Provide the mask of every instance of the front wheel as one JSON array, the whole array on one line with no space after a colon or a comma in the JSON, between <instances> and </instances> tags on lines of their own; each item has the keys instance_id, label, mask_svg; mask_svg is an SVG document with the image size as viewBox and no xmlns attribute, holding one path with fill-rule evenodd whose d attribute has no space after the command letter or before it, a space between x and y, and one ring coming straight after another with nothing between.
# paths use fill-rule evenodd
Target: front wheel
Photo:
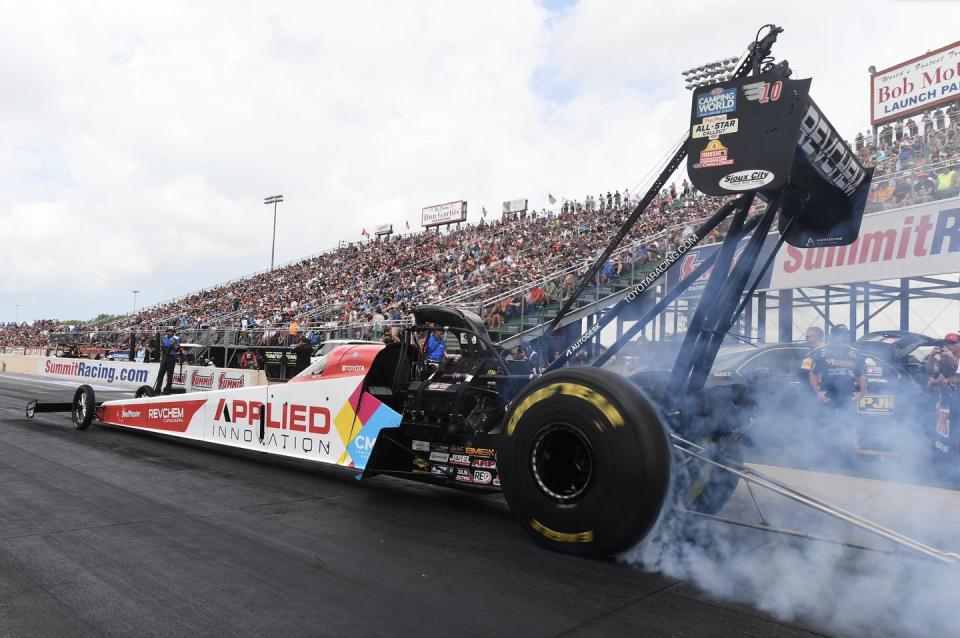
<instances>
[{"instance_id":1,"label":"front wheel","mask_svg":"<svg viewBox=\"0 0 960 638\"><path fill-rule=\"evenodd\" d=\"M588 556L605 556L628 549L644 538L658 518L670 487L671 456L667 432L659 413L642 391L625 378L603 369L571 368L548 373L529 385L513 402L505 418L498 451L498 461L504 493L512 511L527 531L542 545L559 552Z\"/></svg>"},{"instance_id":2,"label":"front wheel","mask_svg":"<svg viewBox=\"0 0 960 638\"><path fill-rule=\"evenodd\" d=\"M81 385L76 391L73 399L71 412L73 424L77 430L86 430L92 422L96 411L96 404L94 390L88 385Z\"/></svg>"}]
</instances>

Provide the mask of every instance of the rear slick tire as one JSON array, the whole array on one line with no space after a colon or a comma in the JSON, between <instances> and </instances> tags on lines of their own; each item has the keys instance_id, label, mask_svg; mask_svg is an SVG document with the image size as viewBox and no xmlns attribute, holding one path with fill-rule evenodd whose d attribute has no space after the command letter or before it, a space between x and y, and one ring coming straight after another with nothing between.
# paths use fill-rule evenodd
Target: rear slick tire
<instances>
[{"instance_id":1,"label":"rear slick tire","mask_svg":"<svg viewBox=\"0 0 960 638\"><path fill-rule=\"evenodd\" d=\"M76 391L73 399L71 413L72 419L74 426L77 430L86 430L92 422L96 411L96 403L94 391L89 385L81 385Z\"/></svg>"},{"instance_id":2,"label":"rear slick tire","mask_svg":"<svg viewBox=\"0 0 960 638\"><path fill-rule=\"evenodd\" d=\"M529 385L513 402L505 418L498 449L498 467L501 474L503 491L513 514L538 543L556 552L585 556L607 556L629 549L643 539L658 520L669 490L672 458L666 427L657 409L639 388L621 376L602 369L572 368L548 373Z\"/></svg>"}]
</instances>

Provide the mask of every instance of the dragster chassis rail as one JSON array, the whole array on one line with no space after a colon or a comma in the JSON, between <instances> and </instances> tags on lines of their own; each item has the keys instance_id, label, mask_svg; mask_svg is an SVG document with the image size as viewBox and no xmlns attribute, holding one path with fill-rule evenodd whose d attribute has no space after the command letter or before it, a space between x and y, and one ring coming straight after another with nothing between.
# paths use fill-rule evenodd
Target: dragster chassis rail
<instances>
[{"instance_id":1,"label":"dragster chassis rail","mask_svg":"<svg viewBox=\"0 0 960 638\"><path fill-rule=\"evenodd\" d=\"M706 448L671 432L674 449L684 454L734 475L746 482L763 488L892 542L895 544L942 563L960 566L960 554L942 551L821 499L789 486L770 476L749 467L742 463L721 457L710 458L706 453ZM752 526L769 531L779 532L849 545L864 549L877 549L803 534L792 530L780 530L765 526L746 524L739 521L711 516L704 516L704 518L740 525Z\"/></svg>"}]
</instances>

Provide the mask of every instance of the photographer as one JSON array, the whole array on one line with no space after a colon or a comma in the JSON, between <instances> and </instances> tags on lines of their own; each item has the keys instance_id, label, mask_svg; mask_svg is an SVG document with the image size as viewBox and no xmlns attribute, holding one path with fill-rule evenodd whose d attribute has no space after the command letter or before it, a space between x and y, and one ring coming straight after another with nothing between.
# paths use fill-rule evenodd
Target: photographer
<instances>
[{"instance_id":1,"label":"photographer","mask_svg":"<svg viewBox=\"0 0 960 638\"><path fill-rule=\"evenodd\" d=\"M172 381L178 355L180 351L180 339L175 334L175 330L172 326L165 330L165 335L161 340L161 355L160 368L155 387L155 392L161 393L160 387L163 382L164 375L166 375L166 382L161 394L170 394L172 390Z\"/></svg>"},{"instance_id":2,"label":"photographer","mask_svg":"<svg viewBox=\"0 0 960 638\"><path fill-rule=\"evenodd\" d=\"M928 374L927 386L936 400L934 408L937 434L951 440L951 434L955 433L960 416L960 391L956 390L960 379L958 372L958 361L960 361L960 334L950 333L944 337L942 345L935 347L925 361Z\"/></svg>"},{"instance_id":3,"label":"photographer","mask_svg":"<svg viewBox=\"0 0 960 638\"><path fill-rule=\"evenodd\" d=\"M311 364L311 356L314 349L305 336L300 335L293 350L296 360L295 367L295 374L299 374Z\"/></svg>"}]
</instances>

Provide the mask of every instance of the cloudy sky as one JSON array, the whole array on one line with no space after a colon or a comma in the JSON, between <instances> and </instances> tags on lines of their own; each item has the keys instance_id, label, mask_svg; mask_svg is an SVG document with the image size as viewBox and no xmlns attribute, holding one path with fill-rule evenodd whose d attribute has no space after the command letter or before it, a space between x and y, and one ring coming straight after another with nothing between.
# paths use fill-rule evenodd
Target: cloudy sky
<instances>
[{"instance_id":1,"label":"cloudy sky","mask_svg":"<svg viewBox=\"0 0 960 638\"><path fill-rule=\"evenodd\" d=\"M679 71L718 58L739 54L761 24L773 21L787 28L775 53L813 81L812 94L838 128L849 136L868 125L868 65L884 67L956 40L960 5L950 2L890 1L775 3L638 2L634 0L415 2L57 2L0 0L0 223L4 256L0 279L0 320L44 318L77 319L130 310L136 288L140 307L268 267L272 212L263 197L282 192L276 244L278 264L337 246L338 240L359 240L361 229L385 223L416 228L422 206L458 199L468 200L473 221L484 206L493 213L505 199L527 197L536 208L546 204L547 193L582 199L584 194L635 186L684 130L690 102Z\"/></svg>"}]
</instances>

